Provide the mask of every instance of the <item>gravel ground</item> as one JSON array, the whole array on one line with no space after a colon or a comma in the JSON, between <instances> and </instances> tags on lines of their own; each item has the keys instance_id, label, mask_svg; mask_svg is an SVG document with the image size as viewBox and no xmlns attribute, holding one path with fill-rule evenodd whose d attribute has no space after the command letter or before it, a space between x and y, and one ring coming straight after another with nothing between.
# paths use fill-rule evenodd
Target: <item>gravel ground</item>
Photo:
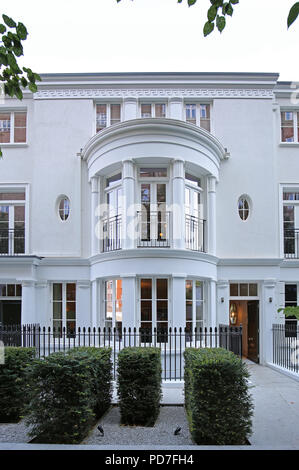
<instances>
[{"instance_id":1,"label":"gravel ground","mask_svg":"<svg viewBox=\"0 0 299 470\"><path fill-rule=\"evenodd\" d=\"M16 423L12 423L6 424L0 423L0 442L5 443L3 442L10 443L28 443L30 439L27 435L27 432L28 428L25 424L24 420L19 421L21 422Z\"/></svg>"},{"instance_id":2,"label":"gravel ground","mask_svg":"<svg viewBox=\"0 0 299 470\"><path fill-rule=\"evenodd\" d=\"M120 426L120 413L118 407L112 407L99 421L90 433L81 444L95 445L163 445L194 445L191 439L184 407L170 406L162 406L159 415L154 427L128 426ZM104 437L101 436L97 428L100 423L104 430ZM174 431L179 425L181 428L180 434L175 436Z\"/></svg>"}]
</instances>

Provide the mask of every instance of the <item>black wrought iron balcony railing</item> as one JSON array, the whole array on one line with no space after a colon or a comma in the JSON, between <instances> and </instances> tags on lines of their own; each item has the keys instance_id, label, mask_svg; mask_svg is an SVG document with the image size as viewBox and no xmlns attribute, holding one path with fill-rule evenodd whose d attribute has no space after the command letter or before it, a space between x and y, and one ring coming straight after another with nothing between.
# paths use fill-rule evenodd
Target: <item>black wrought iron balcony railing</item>
<instances>
[{"instance_id":1,"label":"black wrought iron balcony railing","mask_svg":"<svg viewBox=\"0 0 299 470\"><path fill-rule=\"evenodd\" d=\"M121 242L121 215L117 215L107 219L103 221L103 243L102 252L108 252L122 249Z\"/></svg>"},{"instance_id":2,"label":"black wrought iron balcony railing","mask_svg":"<svg viewBox=\"0 0 299 470\"><path fill-rule=\"evenodd\" d=\"M299 229L295 228L293 229L285 229L284 232L284 257L287 259L299 259Z\"/></svg>"},{"instance_id":3,"label":"black wrought iron balcony railing","mask_svg":"<svg viewBox=\"0 0 299 470\"><path fill-rule=\"evenodd\" d=\"M197 217L186 214L185 219L185 233L186 249L192 250L194 251L205 252L205 220L197 218Z\"/></svg>"},{"instance_id":4,"label":"black wrought iron balcony railing","mask_svg":"<svg viewBox=\"0 0 299 470\"><path fill-rule=\"evenodd\" d=\"M0 256L9 256L20 255L25 253L25 229L0 229Z\"/></svg>"},{"instance_id":5,"label":"black wrought iron balcony railing","mask_svg":"<svg viewBox=\"0 0 299 470\"><path fill-rule=\"evenodd\" d=\"M143 210L137 212L137 225L138 229L137 248L145 247L154 248L160 247L169 248L170 246L170 238L169 234L170 228L170 211L151 211Z\"/></svg>"}]
</instances>

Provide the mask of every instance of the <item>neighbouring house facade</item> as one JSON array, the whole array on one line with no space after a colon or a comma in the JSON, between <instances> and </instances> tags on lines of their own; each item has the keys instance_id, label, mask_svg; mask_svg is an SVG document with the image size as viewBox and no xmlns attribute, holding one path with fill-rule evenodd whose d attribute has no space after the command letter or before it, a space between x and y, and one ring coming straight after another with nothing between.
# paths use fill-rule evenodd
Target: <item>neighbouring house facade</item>
<instances>
[{"instance_id":1,"label":"neighbouring house facade","mask_svg":"<svg viewBox=\"0 0 299 470\"><path fill-rule=\"evenodd\" d=\"M199 327L225 325L243 326L243 353L249 357L264 363L271 355L271 324L284 322L283 316L277 313L278 306L299 304L299 104L293 84L278 81L278 74L212 73L121 73L116 74L44 74L36 94L25 92L23 101L6 98L0 102L0 143L4 156L0 163L0 324L29 324L71 329L84 326L157 328L184 327L189 331Z\"/></svg>"}]
</instances>

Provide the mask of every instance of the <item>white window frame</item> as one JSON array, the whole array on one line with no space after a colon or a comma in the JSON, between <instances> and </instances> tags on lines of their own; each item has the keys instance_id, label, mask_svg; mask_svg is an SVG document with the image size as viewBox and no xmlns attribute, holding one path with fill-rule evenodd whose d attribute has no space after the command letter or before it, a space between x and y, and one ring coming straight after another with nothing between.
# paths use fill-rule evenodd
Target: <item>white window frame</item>
<instances>
[{"instance_id":1,"label":"white window frame","mask_svg":"<svg viewBox=\"0 0 299 470\"><path fill-rule=\"evenodd\" d=\"M156 113L155 106L160 104L161 105L165 105L165 117L159 117L160 119L164 119L168 117L168 104L166 100L164 101L154 101L148 102L144 101L140 101L139 106L139 115L140 119L142 116L142 110L141 112L142 105L151 105L151 116L147 117L143 117L143 119L154 118L156 118Z\"/></svg>"},{"instance_id":2,"label":"white window frame","mask_svg":"<svg viewBox=\"0 0 299 470\"><path fill-rule=\"evenodd\" d=\"M170 276L165 275L153 276L144 275L138 278L137 301L137 307L138 317L137 324L139 329L142 323L141 319L141 301L151 301L152 305L152 321L147 323L152 323L151 324L152 333L156 327L157 329L157 301L162 300L160 301L165 301L166 299L157 299L157 288L156 281L159 279L167 279L167 297L168 295L167 302L167 330L168 332L171 325L171 320L170 315L171 311L170 307L171 305L170 292L171 294ZM141 299L141 279L150 279L152 282L152 299ZM164 321L158 323L165 323ZM148 322L143 322L144 323Z\"/></svg>"},{"instance_id":3,"label":"white window frame","mask_svg":"<svg viewBox=\"0 0 299 470\"><path fill-rule=\"evenodd\" d=\"M233 280L229 281L229 299L237 301L238 300L259 300L260 298L260 287L259 282L250 280L251 281L242 281L238 280L236 281ZM231 296L230 293L230 285L233 284L238 284L236 285L244 284L248 284L248 293L249 291L249 284L256 284L257 286L257 296L238 296Z\"/></svg>"},{"instance_id":4,"label":"white window frame","mask_svg":"<svg viewBox=\"0 0 299 470\"><path fill-rule=\"evenodd\" d=\"M6 201L0 201L0 205L8 205L12 204L19 205L25 205L25 250L24 254L28 255L30 251L29 234L29 222L30 218L29 211L30 206L29 201L30 191L30 187L28 183L23 183L2 184L0 183L0 193L11 192L18 192L25 191L25 201L23 200L14 201L10 200Z\"/></svg>"},{"instance_id":5,"label":"white window frame","mask_svg":"<svg viewBox=\"0 0 299 470\"><path fill-rule=\"evenodd\" d=\"M206 291L206 284L204 280L190 276L187 276L185 280L185 326L187 326L187 313L186 307L188 302L192 301L192 332L193 334L194 330L195 327L199 321L202 323L201 327L204 327L205 321L205 309L206 301L205 303ZM202 311L203 313L202 320L196 320L196 304L197 302L201 302L202 306ZM196 282L201 282L202 286L202 300L198 301L196 298ZM187 281L191 281L192 283L192 299L187 299L186 294L186 285ZM189 321L188 321L189 324L191 322Z\"/></svg>"},{"instance_id":6,"label":"white window frame","mask_svg":"<svg viewBox=\"0 0 299 470\"><path fill-rule=\"evenodd\" d=\"M1 147L10 146L26 146L28 143L28 112L27 108L13 108L15 109L7 108L1 108L0 106L0 113L3 114L10 114L10 141L8 142L0 143ZM26 113L26 140L23 142L14 142L15 118L15 113Z\"/></svg>"},{"instance_id":7,"label":"white window frame","mask_svg":"<svg viewBox=\"0 0 299 470\"><path fill-rule=\"evenodd\" d=\"M100 131L118 123L115 123L111 124L111 105L119 105L120 107L120 121L118 122L122 122L122 103L118 101L116 102L104 101L106 102L96 102L94 107L95 119L95 133L100 132ZM97 131L97 105L106 105L106 126L102 129L99 131Z\"/></svg>"},{"instance_id":8,"label":"white window frame","mask_svg":"<svg viewBox=\"0 0 299 470\"><path fill-rule=\"evenodd\" d=\"M196 107L196 122L194 125L201 127L200 123L201 117L201 107L202 105L206 105L210 106L210 120L209 118L210 124L210 131L208 132L212 132L212 104L213 103L200 101L200 102L193 100L194 101L190 100L184 102L184 118L185 122L191 122L187 120L186 110L186 106L189 105L195 105Z\"/></svg>"},{"instance_id":9,"label":"white window frame","mask_svg":"<svg viewBox=\"0 0 299 470\"><path fill-rule=\"evenodd\" d=\"M66 295L67 288L67 284L75 284L76 300L74 301L69 301L75 303L76 308L75 311L75 317L74 322L75 320L76 329L77 331L77 322L78 318L77 314L78 296L78 287L76 281L62 281L58 280L60 281L53 281L51 284L51 321L52 329L54 325L54 321L60 321L56 319L54 319L54 314L53 310L54 306L54 290L53 288L54 284L61 284L62 286L62 301L61 299L62 307L62 330L61 334L63 334L63 329L65 326L66 330L66 335L67 333L67 314L66 310L67 306L67 293Z\"/></svg>"},{"instance_id":10,"label":"white window frame","mask_svg":"<svg viewBox=\"0 0 299 470\"><path fill-rule=\"evenodd\" d=\"M295 206L299 205L299 201L291 200L287 201L283 199L283 192L294 192L299 193L299 184L289 183L279 183L279 199L280 203L279 207L280 217L280 258L284 258L285 255L284 250L284 214L283 207L288 205L290 206L294 205ZM296 221L296 211L298 214L297 218L298 222L298 229L299 227L299 210L297 211L295 209L295 223Z\"/></svg>"},{"instance_id":11,"label":"white window frame","mask_svg":"<svg viewBox=\"0 0 299 470\"><path fill-rule=\"evenodd\" d=\"M299 144L298 135L298 128L299 122L298 118L299 108L281 108L280 111L280 144L285 145ZM281 113L288 113L288 112L293 114L293 124L294 140L292 141L283 141L282 138L282 122Z\"/></svg>"},{"instance_id":12,"label":"white window frame","mask_svg":"<svg viewBox=\"0 0 299 470\"><path fill-rule=\"evenodd\" d=\"M123 280L122 278L107 278L102 281L103 302L102 317L102 322L101 322L104 327L106 326L106 313L106 306L108 301L106 298L106 282L111 282L112 280L112 301L111 299L112 305L112 323L111 330L112 332L115 327L116 329L116 301L117 303L116 294L116 281L121 281L122 285L122 295L120 300L122 304L122 320L121 322L123 326ZM123 329L122 325L121 329Z\"/></svg>"}]
</instances>

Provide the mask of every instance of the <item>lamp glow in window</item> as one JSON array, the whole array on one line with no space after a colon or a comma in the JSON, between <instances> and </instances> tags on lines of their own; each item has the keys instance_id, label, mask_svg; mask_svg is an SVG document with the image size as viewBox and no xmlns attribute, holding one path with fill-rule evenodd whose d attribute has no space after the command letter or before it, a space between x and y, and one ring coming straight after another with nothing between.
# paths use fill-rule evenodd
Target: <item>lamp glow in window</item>
<instances>
[{"instance_id":1,"label":"lamp glow in window","mask_svg":"<svg viewBox=\"0 0 299 470\"><path fill-rule=\"evenodd\" d=\"M247 220L247 219L249 215L249 201L247 197L245 196L241 196L238 201L238 210L240 218L244 221Z\"/></svg>"},{"instance_id":2,"label":"lamp glow in window","mask_svg":"<svg viewBox=\"0 0 299 470\"><path fill-rule=\"evenodd\" d=\"M68 198L66 197L62 197L59 202L58 209L61 220L63 221L67 220L70 214L70 202Z\"/></svg>"}]
</instances>

